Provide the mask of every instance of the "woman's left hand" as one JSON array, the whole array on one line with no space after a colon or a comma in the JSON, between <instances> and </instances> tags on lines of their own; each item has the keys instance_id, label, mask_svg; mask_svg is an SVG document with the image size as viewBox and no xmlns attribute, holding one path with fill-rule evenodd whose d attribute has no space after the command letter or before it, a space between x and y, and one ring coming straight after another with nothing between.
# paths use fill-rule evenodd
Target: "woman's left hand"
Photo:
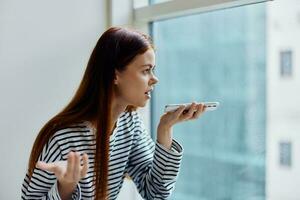
<instances>
[{"instance_id":1,"label":"woman's left hand","mask_svg":"<svg viewBox=\"0 0 300 200\"><path fill-rule=\"evenodd\" d=\"M185 121L197 119L205 110L205 108L203 104L197 104L194 101L188 110L186 110L186 106L182 106L180 107L175 111L166 113L161 116L157 132L157 141L164 146L169 149L171 148L172 140L172 127L176 124Z\"/></svg>"},{"instance_id":2,"label":"woman's left hand","mask_svg":"<svg viewBox=\"0 0 300 200\"><path fill-rule=\"evenodd\" d=\"M170 112L168 112L162 115L160 120L160 124L166 126L166 127L170 127L180 122L185 121L196 119L204 112L204 105L200 103L200 104L193 102L189 109L187 110L185 106L183 106L179 107L176 111Z\"/></svg>"}]
</instances>

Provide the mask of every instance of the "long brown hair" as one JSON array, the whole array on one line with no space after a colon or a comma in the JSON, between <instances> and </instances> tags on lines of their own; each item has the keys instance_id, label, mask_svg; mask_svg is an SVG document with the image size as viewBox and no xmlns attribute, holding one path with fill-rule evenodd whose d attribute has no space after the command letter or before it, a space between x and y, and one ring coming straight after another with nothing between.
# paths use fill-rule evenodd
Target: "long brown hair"
<instances>
[{"instance_id":1,"label":"long brown hair","mask_svg":"<svg viewBox=\"0 0 300 200\"><path fill-rule=\"evenodd\" d=\"M95 183L95 199L106 199L107 194L109 143L109 139L112 129L112 120L111 105L113 93L113 83L115 76L115 70L123 71L126 67L137 55L142 54L149 49L153 47L150 37L137 31L118 27L112 27L102 34L95 47L90 57L82 80L73 98L65 108L46 123L40 131L33 145L30 157L28 168L29 175L31 176L44 146L53 135L57 131L69 125L87 120L92 120L96 122L96 146L94 163ZM127 107L128 111L134 107Z\"/></svg>"}]
</instances>

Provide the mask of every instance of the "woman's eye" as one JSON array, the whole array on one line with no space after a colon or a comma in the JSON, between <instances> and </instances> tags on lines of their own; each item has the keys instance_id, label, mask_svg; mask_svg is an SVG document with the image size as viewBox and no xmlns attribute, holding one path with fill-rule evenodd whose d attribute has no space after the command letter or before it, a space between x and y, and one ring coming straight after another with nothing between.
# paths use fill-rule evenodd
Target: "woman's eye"
<instances>
[{"instance_id":1,"label":"woman's eye","mask_svg":"<svg viewBox=\"0 0 300 200\"><path fill-rule=\"evenodd\" d=\"M147 69L143 71L145 72L143 73L148 73L152 70L149 69Z\"/></svg>"},{"instance_id":2,"label":"woman's eye","mask_svg":"<svg viewBox=\"0 0 300 200\"><path fill-rule=\"evenodd\" d=\"M154 75L154 70L155 72L154 68L150 68L146 69L142 72L145 74L149 74L153 73Z\"/></svg>"}]
</instances>

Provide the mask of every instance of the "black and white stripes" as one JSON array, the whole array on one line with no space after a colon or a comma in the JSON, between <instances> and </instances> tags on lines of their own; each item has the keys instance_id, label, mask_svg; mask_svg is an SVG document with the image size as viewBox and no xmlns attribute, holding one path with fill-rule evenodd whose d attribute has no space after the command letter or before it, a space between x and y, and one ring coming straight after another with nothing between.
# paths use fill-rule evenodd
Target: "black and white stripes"
<instances>
[{"instance_id":1,"label":"black and white stripes","mask_svg":"<svg viewBox=\"0 0 300 200\"><path fill-rule=\"evenodd\" d=\"M109 163L109 175L108 179L109 199L116 199L122 185L125 175L128 174L135 183L139 192L144 199L166 199L174 188L175 183L179 170L182 154L182 148L174 139L172 145L172 150L168 150L158 143L154 144L150 136L146 131L142 122L137 112L124 112L118 119L116 128L110 138ZM94 188L93 181L93 165L95 145L94 134L95 131L89 122L84 122L79 124L63 129L55 133L44 148L40 156L40 160L47 162L53 162L67 159L67 154L71 151L75 151L88 154L90 164L87 176L78 183L76 191L72 194L72 199L93 199ZM35 169L31 181L27 174L22 185L22 199L42 199L61 200L58 193L56 177L53 174L39 169Z\"/></svg>"}]
</instances>

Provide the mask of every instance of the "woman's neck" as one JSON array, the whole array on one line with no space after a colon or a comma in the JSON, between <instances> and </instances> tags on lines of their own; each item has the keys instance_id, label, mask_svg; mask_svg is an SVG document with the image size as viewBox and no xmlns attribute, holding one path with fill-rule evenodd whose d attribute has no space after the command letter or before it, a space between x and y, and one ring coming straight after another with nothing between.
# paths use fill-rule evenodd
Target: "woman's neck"
<instances>
[{"instance_id":1,"label":"woman's neck","mask_svg":"<svg viewBox=\"0 0 300 200\"><path fill-rule=\"evenodd\" d=\"M122 104L117 103L116 100L113 100L112 103L112 107L111 118L112 116L111 122L112 131L113 133L113 129L116 127L116 123L118 119L122 112L123 113L125 111L127 106ZM92 125L95 127L97 127L97 119L96 119L92 121Z\"/></svg>"},{"instance_id":2,"label":"woman's neck","mask_svg":"<svg viewBox=\"0 0 300 200\"><path fill-rule=\"evenodd\" d=\"M118 119L122 112L123 113L125 111L127 106L112 106L112 124L116 124L116 123Z\"/></svg>"}]
</instances>

